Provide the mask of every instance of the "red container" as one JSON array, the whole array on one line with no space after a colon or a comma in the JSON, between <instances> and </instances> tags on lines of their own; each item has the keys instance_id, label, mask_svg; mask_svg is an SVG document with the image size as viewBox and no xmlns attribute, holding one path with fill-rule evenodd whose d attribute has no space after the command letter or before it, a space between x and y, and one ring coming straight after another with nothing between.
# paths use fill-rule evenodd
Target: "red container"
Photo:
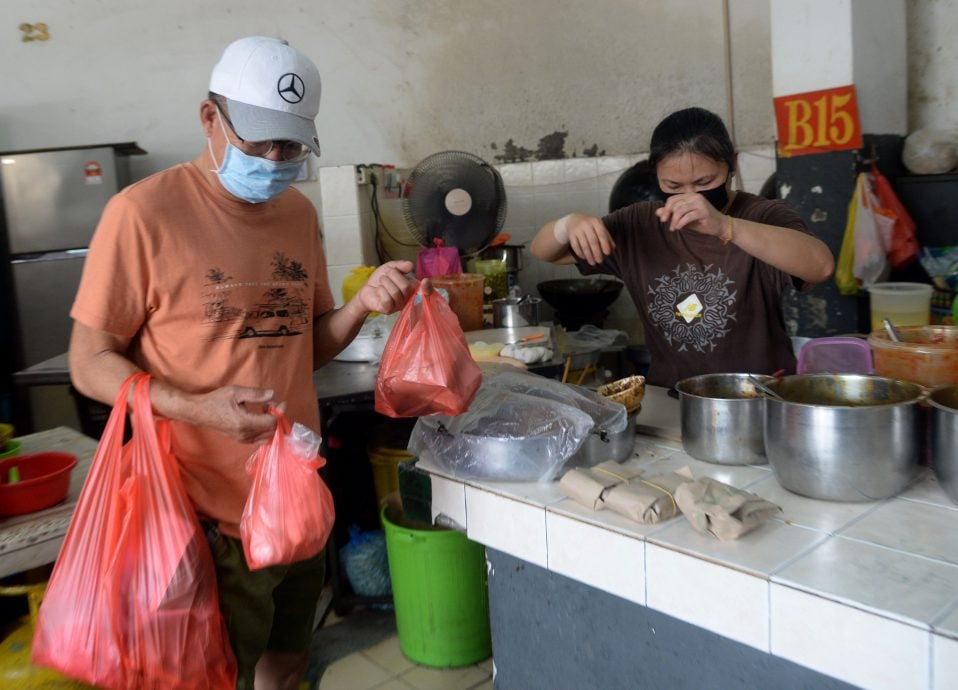
<instances>
[{"instance_id":1,"label":"red container","mask_svg":"<svg viewBox=\"0 0 958 690\"><path fill-rule=\"evenodd\" d=\"M21 515L41 510L57 504L65 498L69 490L71 472L78 460L76 455L58 451L42 451L44 452L25 453L0 462L0 515L5 516ZM8 483L11 467L19 467L19 481L13 484Z\"/></svg>"}]
</instances>

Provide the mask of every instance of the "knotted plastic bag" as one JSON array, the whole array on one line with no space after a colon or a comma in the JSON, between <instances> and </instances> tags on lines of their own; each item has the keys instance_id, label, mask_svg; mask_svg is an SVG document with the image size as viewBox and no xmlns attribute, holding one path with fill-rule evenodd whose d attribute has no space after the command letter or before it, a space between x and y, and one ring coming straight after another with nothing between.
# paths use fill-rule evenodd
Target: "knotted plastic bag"
<instances>
[{"instance_id":1,"label":"knotted plastic bag","mask_svg":"<svg viewBox=\"0 0 958 690\"><path fill-rule=\"evenodd\" d=\"M206 538L183 486L176 461L171 452L168 421L155 422L149 401L149 375L137 374L126 380L120 391L94 457L41 607L33 643L32 663L56 669L67 676L105 689L193 690L236 687L236 665L219 608L214 566ZM134 385L133 436L124 447L123 443L128 391Z\"/></svg>"},{"instance_id":2,"label":"knotted plastic bag","mask_svg":"<svg viewBox=\"0 0 958 690\"><path fill-rule=\"evenodd\" d=\"M320 439L313 431L298 423L291 426L285 415L275 408L270 411L277 419L277 428L270 443L260 446L248 460L247 469L253 480L240 522L241 538L248 566L253 571L272 565L289 564L312 557L323 549L332 531L335 515L333 496L317 471L327 462L318 454Z\"/></svg>"},{"instance_id":3,"label":"knotted plastic bag","mask_svg":"<svg viewBox=\"0 0 958 690\"><path fill-rule=\"evenodd\" d=\"M445 247L443 241L439 238L433 238L434 248L420 250L417 255L416 277L421 280L429 277L463 273L459 252L456 247Z\"/></svg>"},{"instance_id":4,"label":"knotted plastic bag","mask_svg":"<svg viewBox=\"0 0 958 690\"><path fill-rule=\"evenodd\" d=\"M481 370L471 355L458 319L445 300L435 290L423 291L421 286L409 299L392 330L383 352L375 386L375 411L391 417L415 417L438 414L456 416L468 410L482 380Z\"/></svg>"}]
</instances>

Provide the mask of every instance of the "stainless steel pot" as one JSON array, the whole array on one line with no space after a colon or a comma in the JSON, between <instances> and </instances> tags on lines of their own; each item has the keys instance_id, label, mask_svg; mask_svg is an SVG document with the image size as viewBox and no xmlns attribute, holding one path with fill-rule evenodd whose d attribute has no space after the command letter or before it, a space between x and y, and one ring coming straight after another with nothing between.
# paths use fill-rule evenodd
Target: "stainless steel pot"
<instances>
[{"instance_id":1,"label":"stainless steel pot","mask_svg":"<svg viewBox=\"0 0 958 690\"><path fill-rule=\"evenodd\" d=\"M611 460L620 462L630 458L634 451L637 413L628 415L627 427L622 431L611 433L598 429L589 434L583 444L568 462L568 467L591 467L602 462Z\"/></svg>"},{"instance_id":2,"label":"stainless steel pot","mask_svg":"<svg viewBox=\"0 0 958 690\"><path fill-rule=\"evenodd\" d=\"M928 397L928 401L932 408L931 419L931 444L932 462L942 487L953 502L958 503L958 385L948 385L935 389Z\"/></svg>"},{"instance_id":3,"label":"stainless steel pot","mask_svg":"<svg viewBox=\"0 0 958 690\"><path fill-rule=\"evenodd\" d=\"M518 298L511 297L492 300L493 316L493 327L498 328L510 328L539 325L541 298L526 295Z\"/></svg>"},{"instance_id":4,"label":"stainless steel pot","mask_svg":"<svg viewBox=\"0 0 958 690\"><path fill-rule=\"evenodd\" d=\"M922 397L922 386L905 381L874 376L816 374L789 376L768 384L783 400L766 397L764 436L767 457L781 485L790 491L813 498L840 501L865 501L882 499L896 494L908 484L918 461L920 445L919 402Z\"/></svg>"},{"instance_id":5,"label":"stainless steel pot","mask_svg":"<svg viewBox=\"0 0 958 690\"><path fill-rule=\"evenodd\" d=\"M697 459L713 463L731 465L760 464L766 463L763 429L764 402L761 394L746 373L703 374L685 379L676 384L680 402L682 440L686 453ZM772 377L763 375L754 377L763 382L772 381Z\"/></svg>"}]
</instances>

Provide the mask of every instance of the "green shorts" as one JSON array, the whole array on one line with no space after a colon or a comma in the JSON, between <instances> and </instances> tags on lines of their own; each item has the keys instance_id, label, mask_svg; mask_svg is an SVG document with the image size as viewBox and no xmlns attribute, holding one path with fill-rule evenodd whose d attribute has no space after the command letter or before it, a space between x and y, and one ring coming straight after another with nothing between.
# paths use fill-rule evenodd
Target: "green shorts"
<instances>
[{"instance_id":1,"label":"green shorts","mask_svg":"<svg viewBox=\"0 0 958 690\"><path fill-rule=\"evenodd\" d=\"M314 630L316 609L325 581L325 550L311 558L291 565L274 566L251 572L247 567L241 540L221 534L218 529L205 525L216 568L220 604L238 666L237 688L252 688L256 663L265 651L297 653L308 651Z\"/></svg>"}]
</instances>

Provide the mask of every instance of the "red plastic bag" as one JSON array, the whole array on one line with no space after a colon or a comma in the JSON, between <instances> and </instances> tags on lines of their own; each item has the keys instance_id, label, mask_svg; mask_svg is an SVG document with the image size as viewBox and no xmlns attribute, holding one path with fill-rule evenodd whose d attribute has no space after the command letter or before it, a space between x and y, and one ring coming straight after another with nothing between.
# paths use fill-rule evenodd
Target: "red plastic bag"
<instances>
[{"instance_id":1,"label":"red plastic bag","mask_svg":"<svg viewBox=\"0 0 958 690\"><path fill-rule=\"evenodd\" d=\"M205 535L183 486L175 459L171 454L168 422L154 422L149 396L149 376L137 373L123 384L99 444L42 603L33 640L32 659L34 664L53 668L67 676L110 690L235 688L236 664L219 608L214 566ZM122 445L129 387L134 384L133 437L127 445Z\"/></svg>"},{"instance_id":2,"label":"red plastic bag","mask_svg":"<svg viewBox=\"0 0 958 690\"><path fill-rule=\"evenodd\" d=\"M472 356L457 317L442 296L433 289L424 294L420 287L409 299L391 332L384 349L375 385L375 411L391 417L413 417L437 414L454 416L467 411L481 383L481 371Z\"/></svg>"},{"instance_id":3,"label":"red plastic bag","mask_svg":"<svg viewBox=\"0 0 958 690\"><path fill-rule=\"evenodd\" d=\"M871 174L874 190L882 208L895 217L895 221L888 249L888 258L892 267L897 269L906 266L916 259L920 250L916 232L917 226L907 210L896 195L889 180L874 167Z\"/></svg>"},{"instance_id":4,"label":"red plastic bag","mask_svg":"<svg viewBox=\"0 0 958 690\"><path fill-rule=\"evenodd\" d=\"M248 566L252 571L276 564L289 564L312 557L323 549L333 528L335 513L333 496L317 471L327 462L315 452L315 446L303 452L310 456L305 457L296 451L295 439L288 438L292 429L287 417L274 408L271 413L277 417L277 428L270 443L259 447L251 457L246 469L254 480L240 522L241 538Z\"/></svg>"},{"instance_id":5,"label":"red plastic bag","mask_svg":"<svg viewBox=\"0 0 958 690\"><path fill-rule=\"evenodd\" d=\"M421 280L429 277L463 273L458 249L454 247L445 247L443 241L439 238L433 238L435 249L423 249L418 252L417 256L416 277Z\"/></svg>"}]
</instances>

